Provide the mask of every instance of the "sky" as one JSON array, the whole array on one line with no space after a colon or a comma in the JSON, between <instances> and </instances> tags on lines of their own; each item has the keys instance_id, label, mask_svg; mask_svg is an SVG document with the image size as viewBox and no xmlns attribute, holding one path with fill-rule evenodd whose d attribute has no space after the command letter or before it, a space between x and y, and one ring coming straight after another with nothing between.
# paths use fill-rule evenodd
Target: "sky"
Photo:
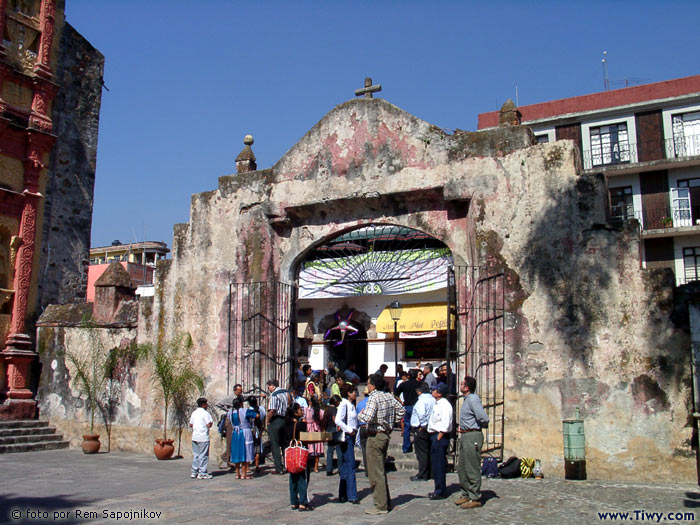
<instances>
[{"instance_id":1,"label":"sky","mask_svg":"<svg viewBox=\"0 0 700 525\"><path fill-rule=\"evenodd\" d=\"M700 19L700 1L490 1L346 1L122 0L66 0L66 20L105 55L104 89L102 96L92 234L93 247L155 239L171 245L173 224L188 221L191 194L217 189L217 177L235 174L235 158L243 147L243 136L253 134L258 169L270 168L317 122L335 106L352 98L367 75L384 88L377 96L443 129L476 130L478 113L496 110L510 97L523 105L603 91L602 51L607 51L609 78L614 88L653 82L699 74L700 33L679 22Z\"/></svg>"}]
</instances>

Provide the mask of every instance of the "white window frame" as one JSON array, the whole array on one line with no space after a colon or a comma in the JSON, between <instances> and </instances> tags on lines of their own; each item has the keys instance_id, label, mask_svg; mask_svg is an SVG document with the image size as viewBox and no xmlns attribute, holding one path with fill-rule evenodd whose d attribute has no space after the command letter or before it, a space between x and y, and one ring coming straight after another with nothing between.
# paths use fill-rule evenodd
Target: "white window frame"
<instances>
[{"instance_id":1,"label":"white window frame","mask_svg":"<svg viewBox=\"0 0 700 525\"><path fill-rule=\"evenodd\" d=\"M593 166L592 157L592 150L590 136L590 129L598 127L625 123L627 128L629 149L629 160L624 163L634 163L638 162L637 153L637 135L634 114L631 114L603 120L598 119L585 121L581 123L581 132L583 156L588 155L588 159L584 158L584 166L588 169L605 169L612 164L602 164Z\"/></svg>"},{"instance_id":2,"label":"white window frame","mask_svg":"<svg viewBox=\"0 0 700 525\"><path fill-rule=\"evenodd\" d=\"M668 175L669 183L669 204L673 221L673 227L688 226L692 226L690 216L690 210L693 205L690 201L689 190L687 197L689 201L688 212L688 216L681 212L686 208L679 208L677 205L677 198L686 198L678 195L680 190L686 189L679 187L679 180L700 179L700 168L696 167L690 168L686 168L670 170ZM698 183L692 184L694 188Z\"/></svg>"},{"instance_id":3,"label":"white window frame","mask_svg":"<svg viewBox=\"0 0 700 525\"><path fill-rule=\"evenodd\" d=\"M674 266L677 283L682 283L685 279L685 267L683 253L683 248L700 247L700 235L693 235L691 236L684 236L674 237Z\"/></svg>"},{"instance_id":4,"label":"white window frame","mask_svg":"<svg viewBox=\"0 0 700 525\"><path fill-rule=\"evenodd\" d=\"M664 141L666 153L666 158L675 158L675 153L673 141L674 136L673 131L673 125L672 116L680 114L691 113L700 111L700 103L693 103L674 107L662 110L662 120Z\"/></svg>"},{"instance_id":5,"label":"white window frame","mask_svg":"<svg viewBox=\"0 0 700 525\"><path fill-rule=\"evenodd\" d=\"M554 127L541 128L531 127L532 131L535 136L546 135L548 136L548 142L551 143L556 141L556 135Z\"/></svg>"}]
</instances>

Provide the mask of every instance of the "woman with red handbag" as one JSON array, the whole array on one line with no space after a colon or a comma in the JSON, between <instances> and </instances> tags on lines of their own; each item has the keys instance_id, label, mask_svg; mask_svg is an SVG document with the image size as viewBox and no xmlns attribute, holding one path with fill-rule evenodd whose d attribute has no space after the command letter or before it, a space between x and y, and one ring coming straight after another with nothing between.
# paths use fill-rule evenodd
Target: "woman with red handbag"
<instances>
[{"instance_id":1,"label":"woman with red handbag","mask_svg":"<svg viewBox=\"0 0 700 525\"><path fill-rule=\"evenodd\" d=\"M285 417L285 430L286 442L290 443L285 453L285 459L288 463L287 468L289 472L289 487L291 508L294 510L307 511L313 510L309 502L307 493L311 463L305 460L308 459L308 449L305 449L306 454L301 454L301 462L304 467L302 471L296 472L298 464L293 465L289 464L290 458L298 459L298 455L291 452L305 452L302 450L292 450L296 448L302 448L299 438L299 433L307 431L306 424L304 421L304 411L296 402L287 409Z\"/></svg>"}]
</instances>

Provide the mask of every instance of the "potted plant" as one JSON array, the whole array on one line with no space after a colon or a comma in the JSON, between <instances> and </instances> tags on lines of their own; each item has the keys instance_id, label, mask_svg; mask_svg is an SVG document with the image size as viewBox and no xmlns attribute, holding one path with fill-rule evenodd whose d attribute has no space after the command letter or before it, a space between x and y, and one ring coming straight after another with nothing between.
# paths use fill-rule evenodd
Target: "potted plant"
<instances>
[{"instance_id":1,"label":"potted plant","mask_svg":"<svg viewBox=\"0 0 700 525\"><path fill-rule=\"evenodd\" d=\"M154 448L154 453L159 460L169 459L174 452L173 439L167 438L167 424L171 405L178 405L183 406L183 400L203 390L204 384L204 378L194 365L191 356L193 345L191 336L187 333L177 335L174 339L149 348L152 365L152 379L155 390L161 397L164 405L163 422L163 437L157 439Z\"/></svg>"},{"instance_id":2,"label":"potted plant","mask_svg":"<svg viewBox=\"0 0 700 525\"><path fill-rule=\"evenodd\" d=\"M90 413L90 433L83 435L82 449L85 454L93 454L99 451L101 444L99 440L99 435L94 433L94 421L100 395L106 383L104 368L104 357L98 349L90 349L93 351L81 352L66 348L65 353L67 359L73 366L75 370L74 382Z\"/></svg>"}]
</instances>

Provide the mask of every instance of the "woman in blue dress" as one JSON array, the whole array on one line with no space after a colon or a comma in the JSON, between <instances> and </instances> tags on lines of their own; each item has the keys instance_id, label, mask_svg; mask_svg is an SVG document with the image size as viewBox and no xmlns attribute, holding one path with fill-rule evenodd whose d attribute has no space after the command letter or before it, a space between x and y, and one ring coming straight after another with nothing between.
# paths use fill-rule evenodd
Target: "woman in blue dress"
<instances>
[{"instance_id":1,"label":"woman in blue dress","mask_svg":"<svg viewBox=\"0 0 700 525\"><path fill-rule=\"evenodd\" d=\"M227 415L232 428L231 435L230 462L235 466L237 479L243 479L247 474L248 465L246 456L245 433L242 424L240 412L241 412L242 404L239 398L234 398L231 409ZM241 466L243 466L243 477L241 474Z\"/></svg>"},{"instance_id":2,"label":"woman in blue dress","mask_svg":"<svg viewBox=\"0 0 700 525\"><path fill-rule=\"evenodd\" d=\"M241 457L242 473L242 479L252 479L253 477L248 471L250 463L254 462L254 441L253 436L254 414L248 414L249 409L244 407L242 401L240 401L237 413L243 438L243 449Z\"/></svg>"}]
</instances>

